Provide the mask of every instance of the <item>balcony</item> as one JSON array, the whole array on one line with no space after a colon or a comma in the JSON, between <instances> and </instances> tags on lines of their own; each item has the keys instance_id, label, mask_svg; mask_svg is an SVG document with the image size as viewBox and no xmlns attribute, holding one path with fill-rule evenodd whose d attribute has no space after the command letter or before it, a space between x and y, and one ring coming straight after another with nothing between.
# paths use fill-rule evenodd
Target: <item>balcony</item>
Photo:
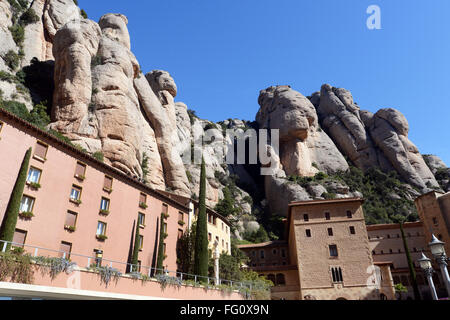
<instances>
[{"instance_id":1,"label":"balcony","mask_svg":"<svg viewBox=\"0 0 450 320\"><path fill-rule=\"evenodd\" d=\"M98 256L92 257L34 246L0 241L0 266L3 259L9 259L16 263L21 263L22 259L8 252L8 246L12 246L18 252L24 252L19 256L28 258L31 276L27 276L23 279L17 278L13 279L7 276L0 283L0 296L12 296L47 298L85 299L142 299L146 300L157 299L220 300L243 300L249 297L253 284L249 282L236 282L220 279L216 286L214 278L204 277L144 266L138 266L127 263L109 260Z\"/></svg>"}]
</instances>

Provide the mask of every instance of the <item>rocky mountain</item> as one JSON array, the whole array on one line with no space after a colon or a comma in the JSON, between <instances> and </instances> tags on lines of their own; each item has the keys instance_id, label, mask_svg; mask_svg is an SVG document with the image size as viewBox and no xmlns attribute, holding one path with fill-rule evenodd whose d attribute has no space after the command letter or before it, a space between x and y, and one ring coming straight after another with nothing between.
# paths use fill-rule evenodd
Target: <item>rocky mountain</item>
<instances>
[{"instance_id":1,"label":"rocky mountain","mask_svg":"<svg viewBox=\"0 0 450 320\"><path fill-rule=\"evenodd\" d=\"M236 224L236 237L241 238L258 231L261 223L276 236L274 217L285 216L289 201L362 196L368 199L365 209L368 223L388 222L392 214L407 214L415 211L412 201L415 196L433 189L449 192L450 169L436 156L422 156L417 148L408 138L409 125L406 119L397 109L381 109L374 114L360 109L349 91L326 84L308 98L288 86L273 86L261 91L258 100L260 107L253 122L231 119L216 123L200 119L184 103L176 101L177 84L167 71L154 70L144 74L132 51L126 16L119 14L104 14L97 23L89 19L73 0L0 0L0 105L43 127L85 151L101 158L107 163L154 188L194 197L198 196L200 168L198 160L204 157L207 171L207 204L230 217ZM259 164L226 164L225 157L234 140L228 130L279 129L280 146L278 155L267 143L266 150L272 153L271 166L275 168L272 175L260 175L263 154L258 154Z\"/></svg>"}]
</instances>

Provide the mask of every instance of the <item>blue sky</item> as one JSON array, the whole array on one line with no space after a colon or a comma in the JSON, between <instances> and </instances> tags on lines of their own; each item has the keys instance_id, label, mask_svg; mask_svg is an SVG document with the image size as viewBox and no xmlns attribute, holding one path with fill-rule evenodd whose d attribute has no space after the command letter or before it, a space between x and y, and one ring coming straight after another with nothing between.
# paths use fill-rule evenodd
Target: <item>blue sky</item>
<instances>
[{"instance_id":1,"label":"blue sky","mask_svg":"<svg viewBox=\"0 0 450 320\"><path fill-rule=\"evenodd\" d=\"M450 0L370 0L279 0L275 1L261 0L166 0L162 1L78 0L81 8L85 9L91 19L97 21L103 14L111 12L125 14L128 18L133 52L137 57L144 72L156 69L168 70L172 75L178 87L177 101L183 101L202 118L215 121L231 118L254 120L258 108L257 99L260 91L271 85L288 84L306 96L319 90L323 82L350 90L361 108L376 112L379 108L394 107L406 115L410 125L410 138L423 153L438 154L450 167L450 78ZM381 8L381 30L368 30L366 9L373 3Z\"/></svg>"}]
</instances>

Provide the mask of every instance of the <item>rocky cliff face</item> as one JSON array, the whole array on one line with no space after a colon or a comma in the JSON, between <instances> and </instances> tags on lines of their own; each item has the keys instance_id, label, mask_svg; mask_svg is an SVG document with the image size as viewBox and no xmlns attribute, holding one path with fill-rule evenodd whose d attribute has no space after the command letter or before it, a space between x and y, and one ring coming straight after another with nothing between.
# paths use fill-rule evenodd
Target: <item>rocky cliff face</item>
<instances>
[{"instance_id":1,"label":"rocky cliff face","mask_svg":"<svg viewBox=\"0 0 450 320\"><path fill-rule=\"evenodd\" d=\"M106 14L97 22L83 18L79 9L73 0L38 0L32 1L0 0L0 98L24 103L29 110L44 96L41 89L26 87L21 71L38 74L38 65L49 73L53 83L44 83L45 88L52 88L51 123L48 127L61 133L73 143L91 153L102 152L105 162L157 189L168 190L186 196L198 196L200 173L200 164L191 162L194 153L203 156L206 162L207 184L207 204L213 207L224 197L226 187L238 208L230 218L236 222L238 238L246 231L254 231L260 228L254 213L286 215L289 201L362 196L360 192L335 176L348 171L350 164L365 172L377 168L386 173L393 171L399 175L408 193L391 192L392 198L409 201L420 193L433 189L450 190L449 170L438 158L431 156L422 157L417 148L408 138L409 124L400 112L394 109L382 109L374 114L360 109L349 91L326 84L320 90L307 98L288 86L273 86L261 91L258 100L260 108L253 123L231 118L216 124L199 118L184 103L176 101L178 87L167 71L155 70L143 75L138 61L132 52L126 17L120 14ZM233 140L225 129L280 129L280 149L278 154L267 144L274 170L273 175L259 176L259 165L225 164L225 156ZM203 140L203 149L194 143Z\"/></svg>"}]
</instances>

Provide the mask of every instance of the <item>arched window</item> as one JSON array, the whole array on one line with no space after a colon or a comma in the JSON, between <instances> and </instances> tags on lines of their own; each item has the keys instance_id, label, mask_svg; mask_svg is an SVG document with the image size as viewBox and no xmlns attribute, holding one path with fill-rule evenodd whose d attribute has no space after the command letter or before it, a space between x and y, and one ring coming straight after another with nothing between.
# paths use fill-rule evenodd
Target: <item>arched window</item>
<instances>
[{"instance_id":1,"label":"arched window","mask_svg":"<svg viewBox=\"0 0 450 320\"><path fill-rule=\"evenodd\" d=\"M279 274L276 275L276 285L284 285L286 284L285 279L285 278L284 274L279 273Z\"/></svg>"},{"instance_id":2,"label":"arched window","mask_svg":"<svg viewBox=\"0 0 450 320\"><path fill-rule=\"evenodd\" d=\"M271 274L269 274L268 276L267 274L267 279L271 281L272 281L272 282L275 286L276 282L275 275Z\"/></svg>"}]
</instances>

